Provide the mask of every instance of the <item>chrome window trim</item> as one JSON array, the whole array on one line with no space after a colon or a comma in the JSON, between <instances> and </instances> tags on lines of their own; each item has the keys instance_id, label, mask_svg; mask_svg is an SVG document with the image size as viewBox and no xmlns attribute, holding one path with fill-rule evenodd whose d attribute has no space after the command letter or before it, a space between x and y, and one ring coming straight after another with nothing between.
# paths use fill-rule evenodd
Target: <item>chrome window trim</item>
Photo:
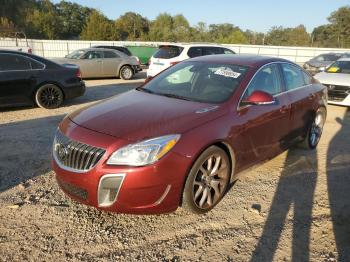
<instances>
[{"instance_id":1,"label":"chrome window trim","mask_svg":"<svg viewBox=\"0 0 350 262\"><path fill-rule=\"evenodd\" d=\"M258 73L267 66L274 64L278 64L282 65L283 64L287 64L291 65L295 67L296 65L290 62L282 61L277 61L275 62L271 62L264 65L260 68L259 69L253 76L242 93L242 94L240 97L236 110L239 111L242 109L252 106L253 105L248 105L240 106L240 105L245 94L251 83ZM313 83L310 84L301 86L294 89L284 91L274 95L272 96L275 98L283 94L288 93L292 91L298 90L313 85ZM298 65L296 66L300 68L299 69L306 72L304 69L299 66ZM282 79L283 81L284 84L284 79ZM283 78L283 75L282 76Z\"/></svg>"},{"instance_id":2,"label":"chrome window trim","mask_svg":"<svg viewBox=\"0 0 350 262\"><path fill-rule=\"evenodd\" d=\"M43 65L43 68L41 69L34 69L30 68L32 69L18 70L0 70L0 74L2 72L15 72L32 71L38 71L45 70L46 68L46 64L43 63L32 58L28 56L25 56L20 54L6 53L7 52L3 53L1 51L0 55L4 55L19 56L33 61L42 65Z\"/></svg>"}]
</instances>

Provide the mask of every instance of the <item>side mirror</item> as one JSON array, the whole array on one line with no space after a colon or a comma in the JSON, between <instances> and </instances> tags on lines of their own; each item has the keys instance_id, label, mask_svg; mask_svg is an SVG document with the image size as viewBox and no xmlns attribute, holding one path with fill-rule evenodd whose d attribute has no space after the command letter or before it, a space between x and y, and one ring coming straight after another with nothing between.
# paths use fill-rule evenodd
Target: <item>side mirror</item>
<instances>
[{"instance_id":1,"label":"side mirror","mask_svg":"<svg viewBox=\"0 0 350 262\"><path fill-rule=\"evenodd\" d=\"M255 105L270 105L275 104L276 101L272 95L266 92L260 90L256 90L258 91L255 91L248 97L246 99L242 101L244 103L242 104Z\"/></svg>"}]
</instances>

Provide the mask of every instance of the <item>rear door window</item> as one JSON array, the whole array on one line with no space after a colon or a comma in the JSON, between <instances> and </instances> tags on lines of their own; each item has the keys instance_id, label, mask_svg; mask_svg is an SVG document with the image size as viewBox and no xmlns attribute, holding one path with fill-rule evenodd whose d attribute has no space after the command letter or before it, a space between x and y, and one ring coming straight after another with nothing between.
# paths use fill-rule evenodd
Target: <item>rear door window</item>
<instances>
[{"instance_id":1,"label":"rear door window","mask_svg":"<svg viewBox=\"0 0 350 262\"><path fill-rule=\"evenodd\" d=\"M87 51L83 57L85 59L90 59L88 60L95 59L101 59L102 57L102 53L97 51L88 51L88 53Z\"/></svg>"},{"instance_id":2,"label":"rear door window","mask_svg":"<svg viewBox=\"0 0 350 262\"><path fill-rule=\"evenodd\" d=\"M289 64L284 64L286 63L282 64L282 69L284 77L286 88L287 90L291 90L304 86L305 84L304 76L301 69L296 66Z\"/></svg>"},{"instance_id":3,"label":"rear door window","mask_svg":"<svg viewBox=\"0 0 350 262\"><path fill-rule=\"evenodd\" d=\"M119 57L115 52L111 51L104 51L103 54L104 54L104 58L118 58Z\"/></svg>"},{"instance_id":4,"label":"rear door window","mask_svg":"<svg viewBox=\"0 0 350 262\"><path fill-rule=\"evenodd\" d=\"M190 58L202 56L202 52L203 54L202 49L204 48L200 47L191 47L188 52L189 53L187 53Z\"/></svg>"},{"instance_id":5,"label":"rear door window","mask_svg":"<svg viewBox=\"0 0 350 262\"><path fill-rule=\"evenodd\" d=\"M175 46L161 46L156 52L153 57L156 58L165 59L169 59L177 57L180 55L184 48L183 47Z\"/></svg>"},{"instance_id":6,"label":"rear door window","mask_svg":"<svg viewBox=\"0 0 350 262\"><path fill-rule=\"evenodd\" d=\"M213 47L205 47L204 50L203 55L209 55L224 54L224 52L223 48Z\"/></svg>"},{"instance_id":7,"label":"rear door window","mask_svg":"<svg viewBox=\"0 0 350 262\"><path fill-rule=\"evenodd\" d=\"M19 55L5 54L0 54L0 71L7 71L26 70L31 70L31 65L30 60L24 57Z\"/></svg>"}]
</instances>

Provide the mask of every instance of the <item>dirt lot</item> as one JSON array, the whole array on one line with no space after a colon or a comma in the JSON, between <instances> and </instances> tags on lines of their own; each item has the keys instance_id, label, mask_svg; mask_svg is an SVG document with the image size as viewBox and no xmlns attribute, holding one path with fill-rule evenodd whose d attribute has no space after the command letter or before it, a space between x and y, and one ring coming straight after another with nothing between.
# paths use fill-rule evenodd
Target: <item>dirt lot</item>
<instances>
[{"instance_id":1,"label":"dirt lot","mask_svg":"<svg viewBox=\"0 0 350 262\"><path fill-rule=\"evenodd\" d=\"M245 172L220 204L208 215L198 216L184 212L181 208L172 214L156 216L139 216L105 213L73 202L60 191L50 168L50 150L55 129L64 115L76 109L138 86L141 79L126 83L120 80L89 80L86 96L68 102L60 109L49 111L37 108L8 109L0 111L0 261L134 261L138 260L185 261L191 260L214 261L350 261L350 114L345 108L329 106L328 117L323 136L317 151L309 152L298 149L289 150L266 164Z\"/></svg>"}]
</instances>

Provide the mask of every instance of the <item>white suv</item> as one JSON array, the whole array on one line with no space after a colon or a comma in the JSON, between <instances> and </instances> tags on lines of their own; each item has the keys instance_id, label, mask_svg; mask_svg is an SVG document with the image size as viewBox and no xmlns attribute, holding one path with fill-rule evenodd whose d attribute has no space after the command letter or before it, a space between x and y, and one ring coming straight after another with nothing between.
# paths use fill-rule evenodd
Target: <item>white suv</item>
<instances>
[{"instance_id":1,"label":"white suv","mask_svg":"<svg viewBox=\"0 0 350 262\"><path fill-rule=\"evenodd\" d=\"M149 64L149 68L147 71L147 77L152 77L156 75L167 68L175 64L187 59L200 56L222 54L235 54L235 52L225 47L219 45L205 44L171 44L167 45L161 45L154 55L150 59Z\"/></svg>"}]
</instances>

